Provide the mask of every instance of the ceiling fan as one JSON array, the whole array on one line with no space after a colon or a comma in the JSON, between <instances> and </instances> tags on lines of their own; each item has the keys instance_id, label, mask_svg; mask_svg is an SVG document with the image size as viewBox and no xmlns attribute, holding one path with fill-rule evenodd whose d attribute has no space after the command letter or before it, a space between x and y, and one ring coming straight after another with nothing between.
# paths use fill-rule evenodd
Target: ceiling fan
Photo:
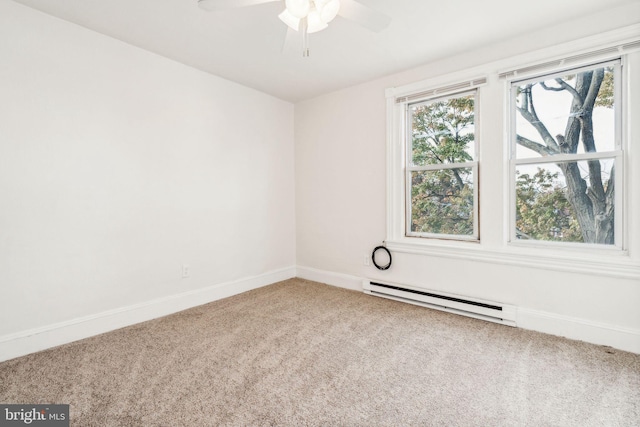
<instances>
[{"instance_id":1,"label":"ceiling fan","mask_svg":"<svg viewBox=\"0 0 640 427\"><path fill-rule=\"evenodd\" d=\"M285 48L297 35L302 35L302 50L304 58L309 56L308 35L326 29L329 23L338 15L355 22L368 29L375 32L380 32L388 26L392 18L354 0L284 0L285 8L278 16L288 27L287 36L285 42ZM273 2L282 2L283 0L198 0L199 7L208 11L216 11L249 6Z\"/></svg>"}]
</instances>

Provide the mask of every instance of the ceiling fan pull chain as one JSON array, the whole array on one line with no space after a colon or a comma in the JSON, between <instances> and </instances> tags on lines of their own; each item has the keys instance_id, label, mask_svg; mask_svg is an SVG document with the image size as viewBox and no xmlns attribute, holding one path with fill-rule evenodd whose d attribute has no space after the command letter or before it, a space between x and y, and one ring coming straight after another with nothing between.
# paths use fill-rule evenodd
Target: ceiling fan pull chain
<instances>
[{"instance_id":1,"label":"ceiling fan pull chain","mask_svg":"<svg viewBox=\"0 0 640 427\"><path fill-rule=\"evenodd\" d=\"M305 57L309 57L309 46L308 25L308 21L307 17L302 18L300 24L300 29L302 36L302 56Z\"/></svg>"}]
</instances>

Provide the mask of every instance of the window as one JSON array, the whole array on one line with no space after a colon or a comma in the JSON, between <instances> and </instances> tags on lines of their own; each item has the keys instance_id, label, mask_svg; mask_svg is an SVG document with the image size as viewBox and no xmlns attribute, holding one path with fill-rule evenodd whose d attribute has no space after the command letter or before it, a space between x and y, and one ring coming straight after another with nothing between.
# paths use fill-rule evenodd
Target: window
<instances>
[{"instance_id":1,"label":"window","mask_svg":"<svg viewBox=\"0 0 640 427\"><path fill-rule=\"evenodd\" d=\"M620 108L620 61L617 60L536 77L511 83L511 164L512 188L511 211L511 241L542 241L604 245L610 247L621 247L622 182L623 153L621 141Z\"/></svg>"},{"instance_id":2,"label":"window","mask_svg":"<svg viewBox=\"0 0 640 427\"><path fill-rule=\"evenodd\" d=\"M386 247L394 252L599 275L634 278L640 278L640 226L634 221L640 210L640 157L630 148L639 140L640 121L634 120L640 96L640 46L634 33L632 41L625 33L616 33L609 43L595 46L588 40L550 48L527 57L508 58L479 66L441 74L436 69L432 78L387 89L387 210Z\"/></svg>"},{"instance_id":3,"label":"window","mask_svg":"<svg viewBox=\"0 0 640 427\"><path fill-rule=\"evenodd\" d=\"M409 237L434 237L458 239L478 239L477 186L477 147L475 135L476 101L476 91L467 92L410 103L406 105L407 128L406 132L405 203L406 214L405 227L405 235Z\"/></svg>"}]
</instances>

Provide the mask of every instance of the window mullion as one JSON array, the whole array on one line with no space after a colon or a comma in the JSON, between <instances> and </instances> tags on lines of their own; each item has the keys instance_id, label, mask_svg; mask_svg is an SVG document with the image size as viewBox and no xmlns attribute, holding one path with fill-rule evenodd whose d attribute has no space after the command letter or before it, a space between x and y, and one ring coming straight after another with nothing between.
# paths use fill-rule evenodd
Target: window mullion
<instances>
[{"instance_id":1,"label":"window mullion","mask_svg":"<svg viewBox=\"0 0 640 427\"><path fill-rule=\"evenodd\" d=\"M471 162L457 163L445 163L433 164L422 166L413 166L407 167L407 171L411 172L418 171L426 171L441 170L450 169L471 168L476 167L478 163L476 160Z\"/></svg>"},{"instance_id":2,"label":"window mullion","mask_svg":"<svg viewBox=\"0 0 640 427\"><path fill-rule=\"evenodd\" d=\"M516 165L538 164L553 163L560 163L574 161L582 161L595 160L618 157L622 155L622 153L619 149L614 151L598 152L571 154L561 154L550 156L526 158L522 159L514 159Z\"/></svg>"}]
</instances>

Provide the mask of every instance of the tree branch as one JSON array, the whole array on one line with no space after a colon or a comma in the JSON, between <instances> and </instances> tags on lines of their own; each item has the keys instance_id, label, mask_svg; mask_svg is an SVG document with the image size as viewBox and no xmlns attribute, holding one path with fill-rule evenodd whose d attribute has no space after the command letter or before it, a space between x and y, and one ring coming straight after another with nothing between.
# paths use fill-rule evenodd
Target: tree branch
<instances>
[{"instance_id":1,"label":"tree branch","mask_svg":"<svg viewBox=\"0 0 640 427\"><path fill-rule=\"evenodd\" d=\"M437 143L439 142L435 139L435 135L431 137L427 137L426 141L428 145L427 146L428 149L438 161L440 163L444 163L442 159L438 155L436 151Z\"/></svg>"},{"instance_id":2,"label":"tree branch","mask_svg":"<svg viewBox=\"0 0 640 427\"><path fill-rule=\"evenodd\" d=\"M547 86L545 82L543 81L541 82L540 83L541 87L548 91L554 91L559 92L565 90L563 87L553 87Z\"/></svg>"},{"instance_id":3,"label":"tree branch","mask_svg":"<svg viewBox=\"0 0 640 427\"><path fill-rule=\"evenodd\" d=\"M610 177L607 183L607 187L605 193L605 197L608 204L613 202L615 183L615 164L611 169L610 173Z\"/></svg>"},{"instance_id":4,"label":"tree branch","mask_svg":"<svg viewBox=\"0 0 640 427\"><path fill-rule=\"evenodd\" d=\"M593 71L587 71L576 74L575 91L579 94L573 100L570 111L570 115L567 121L567 126L565 132L566 147L567 153L576 153L578 148L581 131L584 127L584 118L592 116L593 106L595 102L594 91L596 98L598 90L594 90L593 84ZM589 104L589 97L591 97L592 102Z\"/></svg>"},{"instance_id":5,"label":"tree branch","mask_svg":"<svg viewBox=\"0 0 640 427\"><path fill-rule=\"evenodd\" d=\"M565 90L571 93L574 98L580 102L582 102L580 95L575 89L564 80L560 78L556 78L555 80L561 87L552 87L546 86L545 82L540 82L541 86L546 90L551 91L557 91L557 92Z\"/></svg>"},{"instance_id":6,"label":"tree branch","mask_svg":"<svg viewBox=\"0 0 640 427\"><path fill-rule=\"evenodd\" d=\"M517 143L522 146L529 149L534 151L542 156L546 156L556 154L557 152L547 146L543 145L524 137L520 135L517 135Z\"/></svg>"},{"instance_id":7,"label":"tree branch","mask_svg":"<svg viewBox=\"0 0 640 427\"><path fill-rule=\"evenodd\" d=\"M552 152L559 152L558 146L555 140L551 135L545 126L538 117L533 102L532 92L531 90L532 86L528 85L522 93L522 107L516 107L522 117L534 127L541 136L546 145Z\"/></svg>"},{"instance_id":8,"label":"tree branch","mask_svg":"<svg viewBox=\"0 0 640 427\"><path fill-rule=\"evenodd\" d=\"M600 89L600 87L604 78L604 68L600 68L593 71L593 74L587 94L584 100L583 110L587 111L591 111L593 108Z\"/></svg>"}]
</instances>

